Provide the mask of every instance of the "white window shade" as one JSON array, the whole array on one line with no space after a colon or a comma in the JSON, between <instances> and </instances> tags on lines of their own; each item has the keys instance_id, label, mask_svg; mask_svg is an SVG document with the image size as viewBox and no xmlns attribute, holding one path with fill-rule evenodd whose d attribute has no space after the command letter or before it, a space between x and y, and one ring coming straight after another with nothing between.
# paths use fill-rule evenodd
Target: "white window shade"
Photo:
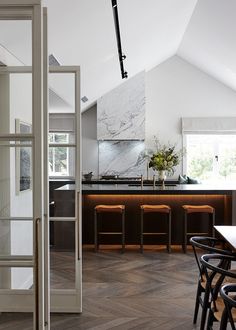
<instances>
[{"instance_id":1,"label":"white window shade","mask_svg":"<svg viewBox=\"0 0 236 330\"><path fill-rule=\"evenodd\" d=\"M75 115L73 114L67 114L61 113L55 114L57 113L51 113L53 114L49 114L49 131L52 132L74 132L75 128Z\"/></svg>"},{"instance_id":2,"label":"white window shade","mask_svg":"<svg viewBox=\"0 0 236 330\"><path fill-rule=\"evenodd\" d=\"M236 134L236 117L194 117L190 118L182 118L182 133L185 134Z\"/></svg>"}]
</instances>

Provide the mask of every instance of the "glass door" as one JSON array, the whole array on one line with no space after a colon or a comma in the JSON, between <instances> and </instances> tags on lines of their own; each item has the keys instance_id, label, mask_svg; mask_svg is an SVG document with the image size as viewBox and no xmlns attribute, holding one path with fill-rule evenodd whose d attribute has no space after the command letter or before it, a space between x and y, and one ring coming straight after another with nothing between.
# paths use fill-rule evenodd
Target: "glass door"
<instances>
[{"instance_id":1,"label":"glass door","mask_svg":"<svg viewBox=\"0 0 236 330\"><path fill-rule=\"evenodd\" d=\"M50 270L51 312L69 312L78 313L82 311L82 287L81 271L82 267L81 254L81 166L80 136L81 134L80 123L80 74L79 67L58 66L49 68L48 91L49 89L49 111L48 130L45 134L48 138L48 156L49 194L46 201L50 206L50 228L49 233L50 255Z\"/></svg>"},{"instance_id":2,"label":"glass door","mask_svg":"<svg viewBox=\"0 0 236 330\"><path fill-rule=\"evenodd\" d=\"M0 0L0 52L1 56L0 77L0 215L0 312L33 312L32 329L47 329L48 322L45 307L47 299L44 286L44 225L43 192L43 173L42 106L42 36L41 32L42 22L42 10L40 1L20 0Z\"/></svg>"}]
</instances>

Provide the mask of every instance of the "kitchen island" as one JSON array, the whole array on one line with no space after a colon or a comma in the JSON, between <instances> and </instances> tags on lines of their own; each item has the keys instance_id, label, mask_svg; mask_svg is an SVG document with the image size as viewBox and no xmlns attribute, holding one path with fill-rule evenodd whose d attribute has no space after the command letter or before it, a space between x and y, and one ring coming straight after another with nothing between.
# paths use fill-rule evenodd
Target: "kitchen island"
<instances>
[{"instance_id":1,"label":"kitchen island","mask_svg":"<svg viewBox=\"0 0 236 330\"><path fill-rule=\"evenodd\" d=\"M216 225L228 225L235 224L235 210L236 192L233 186L190 184L175 184L167 182L164 188L156 183L155 188L151 183L142 185L138 182L127 184L92 184L87 183L82 185L83 235L83 244L92 244L94 240L94 206L98 204L124 204L126 207L126 244L139 244L140 214L140 204L166 204L170 206L172 210L172 244L182 244L183 214L182 205L187 204L201 205L202 204L208 204L214 207L216 211ZM201 230L205 230L207 226L207 215L203 214L192 214L190 221L190 230L199 230L199 225ZM157 216L150 213L150 232L157 224L162 231L163 224L161 220L162 215ZM105 227L108 225L114 227L115 231L118 222L114 215L102 215ZM68 194L68 191L75 190L73 185L66 185L59 188L60 194ZM106 236L103 242L110 243L119 243L118 237ZM162 242L161 237L156 238L151 236L146 238L146 243L155 244L157 238L160 245Z\"/></svg>"}]
</instances>

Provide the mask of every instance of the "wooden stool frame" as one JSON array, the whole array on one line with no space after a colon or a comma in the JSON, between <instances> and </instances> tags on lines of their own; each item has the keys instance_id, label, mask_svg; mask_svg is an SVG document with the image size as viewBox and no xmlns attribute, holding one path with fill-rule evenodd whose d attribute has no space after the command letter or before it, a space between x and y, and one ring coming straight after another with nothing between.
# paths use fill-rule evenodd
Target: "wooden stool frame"
<instances>
[{"instance_id":1,"label":"wooden stool frame","mask_svg":"<svg viewBox=\"0 0 236 330\"><path fill-rule=\"evenodd\" d=\"M215 237L215 232L214 228L215 222L215 209L213 209L213 212L200 211L200 210L197 212L186 212L188 211L184 209L184 215L183 234L183 243L182 248L184 253L188 252L187 251L187 242L188 236L203 236L207 235L210 236ZM194 213L208 214L209 218L208 228L208 232L207 233L203 232L200 233L188 232L188 214L191 214Z\"/></svg>"},{"instance_id":2,"label":"wooden stool frame","mask_svg":"<svg viewBox=\"0 0 236 330\"><path fill-rule=\"evenodd\" d=\"M141 208L141 224L140 243L140 252L143 253L143 239L144 235L167 235L168 237L167 246L167 250L169 254L171 251L171 208L168 213L166 212L162 212L159 210L148 211L148 213L160 213L165 214L167 215L167 219L168 231L165 233L156 232L148 233L143 232L144 218L144 213L145 213L144 209Z\"/></svg>"},{"instance_id":3,"label":"wooden stool frame","mask_svg":"<svg viewBox=\"0 0 236 330\"><path fill-rule=\"evenodd\" d=\"M121 235L121 239L122 251L123 254L125 251L125 209L124 209L120 212L121 216L121 220L122 230L121 232L99 232L98 229L98 213L101 214L104 212L97 212L96 208L95 210L94 208L94 251L97 252L98 252L99 248L98 236L103 234L120 235ZM111 209L110 211L106 211L106 213L114 213ZM115 213L117 213L116 211Z\"/></svg>"}]
</instances>

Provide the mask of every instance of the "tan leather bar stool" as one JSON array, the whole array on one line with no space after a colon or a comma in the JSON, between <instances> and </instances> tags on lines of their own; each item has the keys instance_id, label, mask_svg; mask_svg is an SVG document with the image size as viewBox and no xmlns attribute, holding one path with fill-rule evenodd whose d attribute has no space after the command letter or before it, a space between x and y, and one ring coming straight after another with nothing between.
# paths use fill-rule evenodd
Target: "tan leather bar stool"
<instances>
[{"instance_id":1,"label":"tan leather bar stool","mask_svg":"<svg viewBox=\"0 0 236 330\"><path fill-rule=\"evenodd\" d=\"M215 210L212 206L206 205L181 205L184 210L184 215L183 236L183 252L186 253L187 249L187 240L188 236L202 236L206 235L215 237L214 236L215 215ZM207 213L209 216L208 232L188 232L188 214L192 214L193 213Z\"/></svg>"},{"instance_id":2,"label":"tan leather bar stool","mask_svg":"<svg viewBox=\"0 0 236 330\"><path fill-rule=\"evenodd\" d=\"M94 209L94 238L95 252L97 252L99 247L98 238L99 235L109 235L107 234L116 235L121 235L122 253L125 251L125 205L96 205ZM121 232L102 232L98 231L98 214L102 214L103 213L117 213L121 214Z\"/></svg>"},{"instance_id":3,"label":"tan leather bar stool","mask_svg":"<svg viewBox=\"0 0 236 330\"><path fill-rule=\"evenodd\" d=\"M171 208L167 205L142 205L140 206L141 210L141 226L140 245L140 250L142 254L143 252L143 236L146 235L166 235L167 237L167 250L169 254L171 251ZM163 213L167 215L167 223L168 227L167 232L145 232L143 231L144 223L144 214L146 214L147 213Z\"/></svg>"}]
</instances>

